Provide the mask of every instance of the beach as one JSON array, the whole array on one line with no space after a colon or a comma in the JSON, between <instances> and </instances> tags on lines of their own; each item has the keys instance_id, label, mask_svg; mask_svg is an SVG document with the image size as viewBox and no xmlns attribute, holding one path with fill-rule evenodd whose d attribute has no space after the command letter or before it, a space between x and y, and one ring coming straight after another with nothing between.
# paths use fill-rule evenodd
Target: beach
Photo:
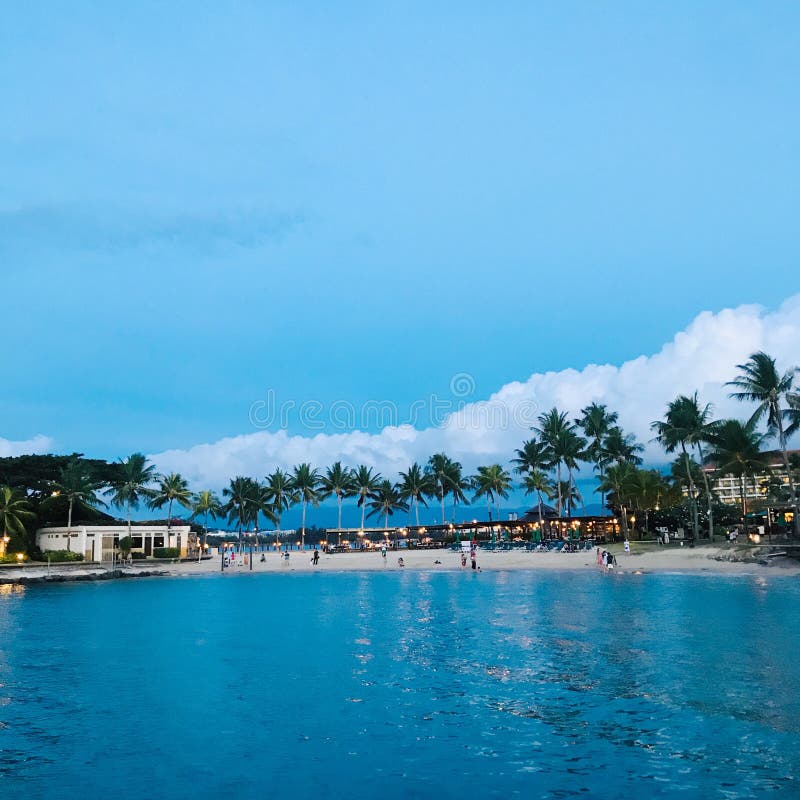
<instances>
[{"instance_id":1,"label":"beach","mask_svg":"<svg viewBox=\"0 0 800 800\"><path fill-rule=\"evenodd\" d=\"M85 580L138 577L219 575L226 577L265 574L404 571L472 572L469 562L462 568L460 553L448 549L410 550L388 551L385 560L379 551L355 551L346 553L326 554L321 551L318 565L312 563L313 551L291 550L288 562L276 552L267 552L262 563L260 553L255 553L252 566L241 559L222 570L219 555L199 562L170 563L147 561L112 570L109 565L95 564L14 567L0 570L0 583L55 580ZM500 571L573 571L601 570L620 575L652 573L699 573L731 575L777 574L800 575L800 561L786 558L771 559L764 565L750 554L749 560L731 560L731 554L740 559L747 551L723 546L674 547L657 549L632 543L630 555L625 553L619 544L611 548L617 562L612 571L598 566L595 550L575 553L477 550L477 566L481 572Z\"/></svg>"}]
</instances>

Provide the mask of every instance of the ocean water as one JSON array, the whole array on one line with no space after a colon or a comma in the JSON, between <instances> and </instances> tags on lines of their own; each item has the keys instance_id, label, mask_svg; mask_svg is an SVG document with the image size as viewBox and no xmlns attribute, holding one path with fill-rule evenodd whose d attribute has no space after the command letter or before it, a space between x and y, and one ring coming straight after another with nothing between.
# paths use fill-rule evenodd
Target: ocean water
<instances>
[{"instance_id":1,"label":"ocean water","mask_svg":"<svg viewBox=\"0 0 800 800\"><path fill-rule=\"evenodd\" d=\"M0 791L4 798L349 798L607 798L664 797L731 798L800 797L800 581L790 578L728 578L708 576L410 572L151 579L0 589Z\"/></svg>"}]
</instances>

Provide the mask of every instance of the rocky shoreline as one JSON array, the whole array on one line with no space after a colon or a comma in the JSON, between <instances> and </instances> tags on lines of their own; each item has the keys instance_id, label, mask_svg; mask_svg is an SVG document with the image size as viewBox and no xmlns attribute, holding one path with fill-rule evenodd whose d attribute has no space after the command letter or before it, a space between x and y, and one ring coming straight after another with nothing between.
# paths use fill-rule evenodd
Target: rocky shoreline
<instances>
[{"instance_id":1,"label":"rocky shoreline","mask_svg":"<svg viewBox=\"0 0 800 800\"><path fill-rule=\"evenodd\" d=\"M166 570L150 570L132 571L120 569L78 573L55 572L48 575L29 575L21 574L11 575L0 573L0 584L39 584L73 582L102 581L124 578L156 577L173 574Z\"/></svg>"}]
</instances>

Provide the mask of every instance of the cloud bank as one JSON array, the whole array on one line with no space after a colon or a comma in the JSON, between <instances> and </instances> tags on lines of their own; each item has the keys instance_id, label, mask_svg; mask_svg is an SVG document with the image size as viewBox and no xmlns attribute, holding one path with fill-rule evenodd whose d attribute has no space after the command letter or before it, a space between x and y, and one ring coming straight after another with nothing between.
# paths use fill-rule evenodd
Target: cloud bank
<instances>
[{"instance_id":1,"label":"cloud bank","mask_svg":"<svg viewBox=\"0 0 800 800\"><path fill-rule=\"evenodd\" d=\"M744 416L749 410L728 397L724 383L733 377L737 365L758 349L771 353L781 369L800 363L800 293L788 299L776 312L751 304L714 313L704 311L655 354L636 358L619 365L589 365L582 369L532 374L526 380L507 384L484 401L467 404L447 416L442 425L418 430L408 425L389 426L373 434L360 431L310 435L257 431L182 450L170 450L151 455L160 471L180 471L196 486L219 488L235 475L263 476L278 466L286 468L305 460L322 467L340 459L349 465L366 464L392 476L415 460L423 462L432 453L443 450L470 469L489 461L508 462L518 444L530 436L529 426L536 413L555 406L574 415L590 401L604 403L620 414L620 424L647 445L646 458L660 462L665 457L651 441L650 423L662 415L666 403L679 394L698 391L701 401L713 404L715 417Z\"/></svg>"},{"instance_id":2,"label":"cloud bank","mask_svg":"<svg viewBox=\"0 0 800 800\"><path fill-rule=\"evenodd\" d=\"M52 452L53 446L53 440L48 437L41 435L37 435L28 440L16 441L0 438L0 457L13 457L28 454L41 454Z\"/></svg>"}]
</instances>

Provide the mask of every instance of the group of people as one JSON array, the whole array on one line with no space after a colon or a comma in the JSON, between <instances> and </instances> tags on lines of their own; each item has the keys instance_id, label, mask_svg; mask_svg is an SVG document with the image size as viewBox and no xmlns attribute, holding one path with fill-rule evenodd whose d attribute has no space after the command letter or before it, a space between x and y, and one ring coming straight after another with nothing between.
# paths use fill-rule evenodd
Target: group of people
<instances>
[{"instance_id":1,"label":"group of people","mask_svg":"<svg viewBox=\"0 0 800 800\"><path fill-rule=\"evenodd\" d=\"M478 571L477 562L477 549L475 543L473 543L470 549L469 557L471 562L471 569ZM461 564L462 568L467 567L467 556L466 552L462 549L461 556Z\"/></svg>"},{"instance_id":2,"label":"group of people","mask_svg":"<svg viewBox=\"0 0 800 800\"><path fill-rule=\"evenodd\" d=\"M615 556L610 552L605 550L601 550L598 546L597 551L597 564L607 569L613 569L617 564ZM626 552L630 552L629 551L626 547Z\"/></svg>"}]
</instances>

